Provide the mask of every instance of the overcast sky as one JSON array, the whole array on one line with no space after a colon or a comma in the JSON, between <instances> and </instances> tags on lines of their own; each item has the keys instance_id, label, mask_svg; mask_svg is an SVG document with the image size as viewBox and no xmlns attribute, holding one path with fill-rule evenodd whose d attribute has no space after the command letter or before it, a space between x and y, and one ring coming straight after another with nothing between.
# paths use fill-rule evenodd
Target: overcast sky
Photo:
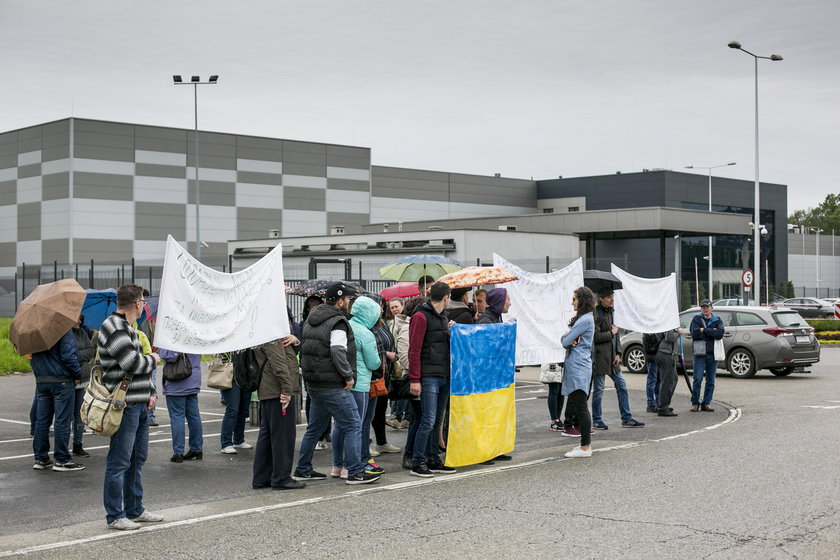
<instances>
[{"instance_id":1,"label":"overcast sky","mask_svg":"<svg viewBox=\"0 0 840 560\"><path fill-rule=\"evenodd\" d=\"M759 55L782 54L783 62L759 61L760 179L789 185L789 211L818 204L830 192L839 193L837 157L840 144L840 3L835 0L707 0L700 2L673 0L505 0L403 1L399 0L145 1L0 0L0 52L2 71L0 132L72 116L183 128L193 128L193 88L173 86L171 74L220 74L219 84L199 88L199 128L205 130L371 147L373 164L538 179L639 171L644 168L682 169L687 165L709 166L734 161L739 165L715 171L729 177L754 180L754 65L752 57L726 47L732 39Z\"/></svg>"}]
</instances>

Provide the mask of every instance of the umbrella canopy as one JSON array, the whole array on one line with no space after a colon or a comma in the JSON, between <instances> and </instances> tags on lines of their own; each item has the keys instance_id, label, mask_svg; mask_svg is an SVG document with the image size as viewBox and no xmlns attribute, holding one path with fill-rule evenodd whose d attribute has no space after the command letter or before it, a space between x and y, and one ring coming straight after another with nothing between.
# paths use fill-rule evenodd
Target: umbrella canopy
<instances>
[{"instance_id":1,"label":"umbrella canopy","mask_svg":"<svg viewBox=\"0 0 840 560\"><path fill-rule=\"evenodd\" d=\"M78 320L87 292L73 279L63 279L52 283L40 285L26 298L20 303L9 333L9 339L21 355L48 350L60 340Z\"/></svg>"},{"instance_id":2,"label":"umbrella canopy","mask_svg":"<svg viewBox=\"0 0 840 560\"><path fill-rule=\"evenodd\" d=\"M313 279L302 282L287 292L288 294L306 297L315 295L324 299L326 296L326 288L330 285L340 281L356 290L358 294L367 293L360 284L351 281L330 279Z\"/></svg>"},{"instance_id":3,"label":"umbrella canopy","mask_svg":"<svg viewBox=\"0 0 840 560\"><path fill-rule=\"evenodd\" d=\"M446 275L438 278L438 282L443 282L449 285L451 289L476 286L491 285L499 284L517 280L518 277L502 267L489 267L473 266Z\"/></svg>"},{"instance_id":4,"label":"umbrella canopy","mask_svg":"<svg viewBox=\"0 0 840 560\"><path fill-rule=\"evenodd\" d=\"M605 288L616 290L622 289L622 283L616 276L609 272L597 270L583 270L584 285L592 290L596 295L601 290Z\"/></svg>"},{"instance_id":5,"label":"umbrella canopy","mask_svg":"<svg viewBox=\"0 0 840 560\"><path fill-rule=\"evenodd\" d=\"M408 255L395 260L379 269L380 276L399 281L416 281L425 276L429 276L436 279L444 275L461 269L462 267L459 262L439 255Z\"/></svg>"},{"instance_id":6,"label":"umbrella canopy","mask_svg":"<svg viewBox=\"0 0 840 560\"><path fill-rule=\"evenodd\" d=\"M387 301L397 298L410 298L419 295L419 288L417 282L399 282L380 291L380 295Z\"/></svg>"},{"instance_id":7,"label":"umbrella canopy","mask_svg":"<svg viewBox=\"0 0 840 560\"><path fill-rule=\"evenodd\" d=\"M117 308L117 297L115 288L110 288L103 290L85 289L86 295L81 313L85 318L84 325L92 329L98 330L105 319L113 313Z\"/></svg>"}]
</instances>

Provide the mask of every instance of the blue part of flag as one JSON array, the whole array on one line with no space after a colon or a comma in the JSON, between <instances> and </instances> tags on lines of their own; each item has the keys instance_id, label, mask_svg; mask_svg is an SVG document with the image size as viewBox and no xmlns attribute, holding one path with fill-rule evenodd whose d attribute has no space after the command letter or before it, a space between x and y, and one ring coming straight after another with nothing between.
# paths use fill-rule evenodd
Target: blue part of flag
<instances>
[{"instance_id":1,"label":"blue part of flag","mask_svg":"<svg viewBox=\"0 0 840 560\"><path fill-rule=\"evenodd\" d=\"M491 392L508 387L515 382L515 360L516 322L474 325L464 324L456 324L451 327L451 395L468 395Z\"/></svg>"}]
</instances>

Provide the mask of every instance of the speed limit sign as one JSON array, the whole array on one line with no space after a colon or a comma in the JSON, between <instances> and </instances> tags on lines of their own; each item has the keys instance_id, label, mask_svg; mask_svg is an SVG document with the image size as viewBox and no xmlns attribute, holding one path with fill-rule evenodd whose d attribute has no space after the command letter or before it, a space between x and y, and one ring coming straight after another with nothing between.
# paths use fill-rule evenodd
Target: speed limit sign
<instances>
[{"instance_id":1,"label":"speed limit sign","mask_svg":"<svg viewBox=\"0 0 840 560\"><path fill-rule=\"evenodd\" d=\"M750 287L753 285L754 277L752 270L749 269L742 272L742 284L746 287Z\"/></svg>"}]
</instances>

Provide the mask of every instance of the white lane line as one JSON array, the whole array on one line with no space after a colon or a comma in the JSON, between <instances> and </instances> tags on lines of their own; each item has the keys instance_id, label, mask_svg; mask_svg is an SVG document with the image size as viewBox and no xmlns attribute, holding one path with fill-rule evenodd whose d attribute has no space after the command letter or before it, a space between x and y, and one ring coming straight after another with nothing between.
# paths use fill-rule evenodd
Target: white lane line
<instances>
[{"instance_id":1,"label":"white lane line","mask_svg":"<svg viewBox=\"0 0 840 560\"><path fill-rule=\"evenodd\" d=\"M0 553L0 558L74 546L95 542L129 537L133 535L166 530L172 528L183 527L214 520L238 517L254 513L260 513L322 502L341 500L360 495L375 492L384 492L407 489L428 484L439 484L476 476L484 476L514 469L519 469L551 462L574 460L560 456L543 458L517 464L507 465L420 480L403 482L380 486L372 486L362 489L350 491L332 496L311 498L287 503L268 505L176 521L166 522L152 526L144 526L137 530L121 532L111 532L95 536L41 545ZM718 428L736 421L742 416L741 408L728 408L729 416L722 422L702 429L663 438L613 446L592 450L596 452L605 452L632 448L653 443L665 441Z\"/></svg>"},{"instance_id":2,"label":"white lane line","mask_svg":"<svg viewBox=\"0 0 840 560\"><path fill-rule=\"evenodd\" d=\"M29 425L31 423L29 422L19 421L15 420L0 418L0 422L5 422L17 424Z\"/></svg>"}]
</instances>

